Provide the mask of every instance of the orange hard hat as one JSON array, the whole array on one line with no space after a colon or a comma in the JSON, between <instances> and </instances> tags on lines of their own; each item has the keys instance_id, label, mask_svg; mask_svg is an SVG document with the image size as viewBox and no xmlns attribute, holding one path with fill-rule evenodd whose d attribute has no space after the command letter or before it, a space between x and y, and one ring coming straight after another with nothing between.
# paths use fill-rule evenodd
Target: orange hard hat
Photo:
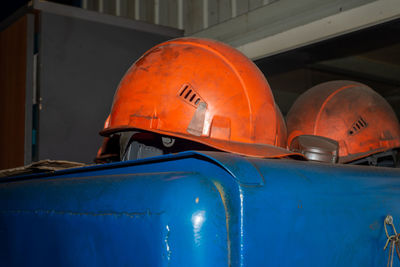
<instances>
[{"instance_id":1,"label":"orange hard hat","mask_svg":"<svg viewBox=\"0 0 400 267\"><path fill-rule=\"evenodd\" d=\"M393 110L387 101L381 96L369 87L361 83L350 81L330 81L318 85L308 90L297 99L291 108L287 116L288 138L288 147L290 147L294 139L299 136L306 135L313 135L320 136L332 139L338 142L339 148L339 162L342 163L350 162L370 155L388 150L393 148L400 147L400 129L398 120Z\"/></svg>"},{"instance_id":2,"label":"orange hard hat","mask_svg":"<svg viewBox=\"0 0 400 267\"><path fill-rule=\"evenodd\" d=\"M179 38L159 44L148 51L132 65L123 78L115 94L112 109L105 128L99 133L104 136L109 136L114 133L130 130L149 132L193 141L220 150L254 157L281 157L294 154L286 149L286 127L282 116L275 102L268 83L255 64L234 48L216 41L197 38Z\"/></svg>"}]
</instances>

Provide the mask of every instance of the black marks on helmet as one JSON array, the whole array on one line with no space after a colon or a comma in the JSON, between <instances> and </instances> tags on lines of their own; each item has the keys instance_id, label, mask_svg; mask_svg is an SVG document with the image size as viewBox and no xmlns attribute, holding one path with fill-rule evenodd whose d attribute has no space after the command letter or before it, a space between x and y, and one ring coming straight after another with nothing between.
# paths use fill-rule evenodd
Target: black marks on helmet
<instances>
[{"instance_id":1,"label":"black marks on helmet","mask_svg":"<svg viewBox=\"0 0 400 267\"><path fill-rule=\"evenodd\" d=\"M364 118L360 117L352 124L352 125L348 131L349 136L350 135L354 135L360 132L360 131L368 126L368 124Z\"/></svg>"}]
</instances>

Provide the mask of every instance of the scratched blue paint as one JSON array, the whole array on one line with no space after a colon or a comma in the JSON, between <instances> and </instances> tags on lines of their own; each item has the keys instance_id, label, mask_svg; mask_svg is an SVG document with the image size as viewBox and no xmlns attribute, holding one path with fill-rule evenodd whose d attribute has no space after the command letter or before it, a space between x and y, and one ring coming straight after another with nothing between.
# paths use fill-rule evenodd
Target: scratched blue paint
<instances>
[{"instance_id":1,"label":"scratched blue paint","mask_svg":"<svg viewBox=\"0 0 400 267\"><path fill-rule=\"evenodd\" d=\"M400 171L395 169L322 164L285 160L252 159L219 152L205 153L185 152L174 155L169 155L142 160L109 164L55 172L51 174L30 175L0 179L0 262L2 266L245 266L382 266L386 264L388 251L383 251L386 239L383 227L384 218L388 213L393 216L396 227L400 230ZM396 258L393 266L400 266Z\"/></svg>"}]
</instances>

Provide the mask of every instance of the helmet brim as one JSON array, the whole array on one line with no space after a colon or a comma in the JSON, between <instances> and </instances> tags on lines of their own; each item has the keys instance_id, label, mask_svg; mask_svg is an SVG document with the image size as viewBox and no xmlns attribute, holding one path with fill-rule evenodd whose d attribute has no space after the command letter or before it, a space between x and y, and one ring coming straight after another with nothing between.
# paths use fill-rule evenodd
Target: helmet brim
<instances>
[{"instance_id":1,"label":"helmet brim","mask_svg":"<svg viewBox=\"0 0 400 267\"><path fill-rule=\"evenodd\" d=\"M370 156L374 154L380 153L388 150L397 148L398 147L389 148L389 149L385 147L381 147L373 150L368 150L370 151L354 154L350 154L346 156L339 157L339 163L349 163L353 161L357 160Z\"/></svg>"},{"instance_id":2,"label":"helmet brim","mask_svg":"<svg viewBox=\"0 0 400 267\"><path fill-rule=\"evenodd\" d=\"M156 129L152 129L152 133L180 138L196 142L206 145L219 150L237 154L245 156L261 158L278 158L293 157L299 159L305 159L303 154L293 152L289 150L279 147L267 144L250 143L246 143L233 141L228 141L216 139L211 138L203 136L194 136L189 134L185 134L162 131ZM139 129L128 126L122 126L116 127L103 129L99 134L103 136L108 136L112 134L117 132L135 130L144 131L143 129Z\"/></svg>"}]
</instances>

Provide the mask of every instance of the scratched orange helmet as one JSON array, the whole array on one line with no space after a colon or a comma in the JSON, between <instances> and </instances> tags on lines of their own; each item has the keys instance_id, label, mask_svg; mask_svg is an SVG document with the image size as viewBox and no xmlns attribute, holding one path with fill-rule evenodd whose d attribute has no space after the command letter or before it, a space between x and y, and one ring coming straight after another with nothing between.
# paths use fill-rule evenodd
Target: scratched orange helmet
<instances>
[{"instance_id":1,"label":"scratched orange helmet","mask_svg":"<svg viewBox=\"0 0 400 267\"><path fill-rule=\"evenodd\" d=\"M245 155L259 157L282 157L293 153L286 149L286 127L281 114L275 102L267 81L255 64L234 48L213 40L194 38L179 38L159 44L148 51L132 65L123 78L115 94L112 109L106 127L100 134L106 136L129 130L152 133L189 140L220 150Z\"/></svg>"},{"instance_id":2,"label":"scratched orange helmet","mask_svg":"<svg viewBox=\"0 0 400 267\"><path fill-rule=\"evenodd\" d=\"M287 116L288 138L288 147L292 146L296 137L306 135L313 135L325 137L337 141L339 148L339 163L346 163L394 148L400 147L400 129L398 120L393 110L384 98L369 87L361 83L350 81L330 81L318 85L310 89L301 95L294 103Z\"/></svg>"}]
</instances>

